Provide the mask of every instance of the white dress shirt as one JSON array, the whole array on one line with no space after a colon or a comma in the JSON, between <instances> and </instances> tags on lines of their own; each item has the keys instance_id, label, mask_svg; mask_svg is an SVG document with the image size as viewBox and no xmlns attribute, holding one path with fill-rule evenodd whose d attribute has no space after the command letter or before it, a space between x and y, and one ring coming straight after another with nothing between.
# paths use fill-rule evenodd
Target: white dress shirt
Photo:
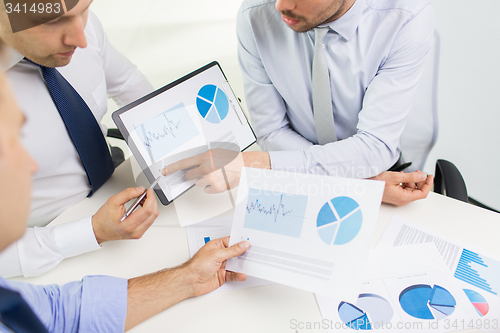
<instances>
[{"instance_id":1,"label":"white dress shirt","mask_svg":"<svg viewBox=\"0 0 500 333\"><path fill-rule=\"evenodd\" d=\"M324 40L324 50L329 70L335 127L339 141L322 146L318 145L312 107L311 71L314 52L314 30L303 33L296 33L284 23L272 0L245 0L240 8L237 21L238 55L243 74L246 100L252 123L262 149L270 152L271 168L275 169L361 178L371 177L391 167L397 160L400 154L400 137L413 104L424 61L431 47L434 28L434 12L428 0L358 0L343 16L327 25L330 29Z\"/></svg>"},{"instance_id":2,"label":"white dress shirt","mask_svg":"<svg viewBox=\"0 0 500 333\"><path fill-rule=\"evenodd\" d=\"M62 212L87 197L91 189L80 158L51 97L38 67L24 60L22 55L11 49L9 62L6 69L6 73L18 103L27 118L22 130L22 142L39 167L33 179L32 202L28 225L25 236L0 255L0 275L4 277L23 275L27 277L41 274L54 267L63 259L100 248L95 238L91 222L91 216L84 219L53 227L44 227ZM70 64L58 69L82 97L88 105L99 123L107 111L107 97L113 98L121 105L127 104L152 91L153 87L134 65L115 49L109 42L97 17L91 11L85 31L88 45L86 49L77 49ZM101 123L102 134L106 136L107 128Z\"/></svg>"}]
</instances>

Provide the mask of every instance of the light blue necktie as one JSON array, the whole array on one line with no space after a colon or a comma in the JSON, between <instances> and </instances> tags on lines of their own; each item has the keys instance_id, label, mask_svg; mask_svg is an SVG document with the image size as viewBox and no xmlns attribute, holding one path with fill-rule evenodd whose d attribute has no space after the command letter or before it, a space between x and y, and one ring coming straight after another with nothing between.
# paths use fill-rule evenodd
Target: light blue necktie
<instances>
[{"instance_id":1,"label":"light blue necktie","mask_svg":"<svg viewBox=\"0 0 500 333\"><path fill-rule=\"evenodd\" d=\"M337 141L333 113L333 109L331 95L330 78L324 50L323 40L330 28L315 28L315 47L312 70L312 92L313 108L316 132L319 144L323 145L328 143Z\"/></svg>"},{"instance_id":2,"label":"light blue necktie","mask_svg":"<svg viewBox=\"0 0 500 333\"><path fill-rule=\"evenodd\" d=\"M100 127L95 117L90 109L83 99L65 78L54 68L47 67L33 63L40 68L43 77L49 90L51 96L63 120L82 162L92 189L88 196L90 196L107 181L114 171L114 165L109 150L108 145L104 137Z\"/></svg>"}]
</instances>

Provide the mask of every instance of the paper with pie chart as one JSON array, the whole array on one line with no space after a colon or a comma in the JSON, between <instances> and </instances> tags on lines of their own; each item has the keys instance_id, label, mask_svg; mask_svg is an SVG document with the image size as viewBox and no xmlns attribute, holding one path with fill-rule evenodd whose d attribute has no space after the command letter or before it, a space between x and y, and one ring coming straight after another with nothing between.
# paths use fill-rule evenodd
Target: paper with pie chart
<instances>
[{"instance_id":1,"label":"paper with pie chart","mask_svg":"<svg viewBox=\"0 0 500 333\"><path fill-rule=\"evenodd\" d=\"M237 147L233 151L241 152L257 141L253 132L245 116L237 98L218 63L212 62L114 112L112 117L125 139L144 174L151 183L159 176L164 167L183 159L197 155L215 147ZM194 186L195 180L187 180L186 170L180 170L167 176L160 186L161 190L156 192L162 203L167 204ZM200 217L207 210L198 209ZM192 212L178 216L195 216ZM211 198L207 195L204 200L210 202ZM189 219L197 222L203 218ZM188 224L193 221L186 221L182 224ZM215 211L214 205L209 209ZM223 213L225 209L216 214Z\"/></svg>"},{"instance_id":2,"label":"paper with pie chart","mask_svg":"<svg viewBox=\"0 0 500 333\"><path fill-rule=\"evenodd\" d=\"M500 259L493 254L471 245L399 216L394 215L379 240L376 248L394 248L398 250L424 240L426 244L436 247L440 256L445 262L453 277L454 282L460 290L459 294L466 297L465 308L469 316L480 323L500 319ZM496 330L493 326L489 328L481 327L482 332L500 332L500 323Z\"/></svg>"},{"instance_id":3,"label":"paper with pie chart","mask_svg":"<svg viewBox=\"0 0 500 333\"><path fill-rule=\"evenodd\" d=\"M446 325L447 320L471 320L468 311L470 303L462 290L455 284L452 276L438 252L431 244L420 244L397 249L378 249L371 252L368 265L364 276L364 280L358 287L359 293L358 300L351 302L337 297L316 296L323 318L335 324L328 329L329 333L337 332L362 331L396 332L451 332L457 329ZM474 301L483 302L480 297L474 294Z\"/></svg>"},{"instance_id":4,"label":"paper with pie chart","mask_svg":"<svg viewBox=\"0 0 500 333\"><path fill-rule=\"evenodd\" d=\"M243 255L227 262L227 269L275 282L298 288L328 295L344 295L346 299L355 300L358 295L354 288L360 281L360 276L367 258L373 230L375 225L383 189L383 183L375 181L361 180L248 168L244 168L241 176L231 234L231 244L243 240L250 240L251 248Z\"/></svg>"}]
</instances>

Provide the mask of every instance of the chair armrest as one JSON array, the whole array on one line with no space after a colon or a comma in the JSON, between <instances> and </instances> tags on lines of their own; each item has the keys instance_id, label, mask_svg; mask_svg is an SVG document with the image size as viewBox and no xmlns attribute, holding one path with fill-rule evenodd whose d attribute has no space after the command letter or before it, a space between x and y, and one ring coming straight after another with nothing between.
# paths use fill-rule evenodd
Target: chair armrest
<instances>
[{"instance_id":1,"label":"chair armrest","mask_svg":"<svg viewBox=\"0 0 500 333\"><path fill-rule=\"evenodd\" d=\"M435 177L434 184L434 192L448 196L464 202L468 202L468 196L466 187L465 182L461 174L457 168L454 164L446 160L439 159L436 163Z\"/></svg>"},{"instance_id":2,"label":"chair armrest","mask_svg":"<svg viewBox=\"0 0 500 333\"><path fill-rule=\"evenodd\" d=\"M107 137L118 139L124 140L124 138L121 132L116 128L110 128L107 133Z\"/></svg>"}]
</instances>

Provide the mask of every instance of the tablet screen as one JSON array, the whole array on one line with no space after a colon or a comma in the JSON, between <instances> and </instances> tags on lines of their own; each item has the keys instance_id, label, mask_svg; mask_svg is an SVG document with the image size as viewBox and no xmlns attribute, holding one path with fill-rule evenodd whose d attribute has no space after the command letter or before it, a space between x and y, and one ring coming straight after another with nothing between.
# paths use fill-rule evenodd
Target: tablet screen
<instances>
[{"instance_id":1,"label":"tablet screen","mask_svg":"<svg viewBox=\"0 0 500 333\"><path fill-rule=\"evenodd\" d=\"M239 103L218 63L214 61L174 82L114 112L113 119L151 184L159 176L164 167L178 160L196 155L210 149L222 147L242 151L255 142L256 138L243 112ZM155 190L161 202L166 205L195 184L195 180L189 181L185 178L186 169L167 176L159 183L161 190Z\"/></svg>"}]
</instances>

